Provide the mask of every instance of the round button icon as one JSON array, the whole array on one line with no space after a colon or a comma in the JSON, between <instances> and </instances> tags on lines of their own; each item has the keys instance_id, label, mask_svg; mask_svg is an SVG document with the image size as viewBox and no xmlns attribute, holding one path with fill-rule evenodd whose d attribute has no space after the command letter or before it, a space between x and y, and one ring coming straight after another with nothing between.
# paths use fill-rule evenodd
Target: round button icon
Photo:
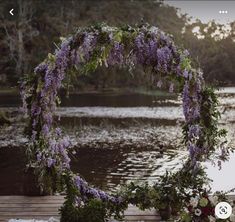
<instances>
[{"instance_id":1,"label":"round button icon","mask_svg":"<svg viewBox=\"0 0 235 222\"><path fill-rule=\"evenodd\" d=\"M232 213L232 208L230 204L226 202L220 202L216 205L215 210L215 215L220 219L226 219L230 217Z\"/></svg>"}]
</instances>

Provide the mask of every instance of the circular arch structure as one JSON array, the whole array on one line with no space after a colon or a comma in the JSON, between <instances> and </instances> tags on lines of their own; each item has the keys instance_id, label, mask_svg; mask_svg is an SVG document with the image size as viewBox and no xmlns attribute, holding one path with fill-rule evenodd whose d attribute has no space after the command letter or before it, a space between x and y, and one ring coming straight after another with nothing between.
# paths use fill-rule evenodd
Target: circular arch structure
<instances>
[{"instance_id":1,"label":"circular arch structure","mask_svg":"<svg viewBox=\"0 0 235 222\"><path fill-rule=\"evenodd\" d=\"M90 196L118 203L120 200L109 195L98 189L90 188L86 182L78 175L73 174L70 169L70 159L68 154L71 144L69 137L63 135L62 131L53 123L55 119L54 114L59 100L58 93L63 85L63 81L68 78L71 72L78 73L85 73L95 71L98 66L117 66L126 68L130 70L134 69L137 65L141 65L145 71L155 77L157 87L168 86L171 93L175 88L182 94L183 110L185 121L183 127L183 141L189 152L189 159L191 170L195 170L199 161L203 161L209 159L214 154L217 147L221 149L223 159L227 153L226 148L219 146L219 138L225 135L224 130L219 130L217 125L219 114L217 107L218 102L213 90L205 85L201 71L193 68L191 62L188 52L182 50L175 45L170 36L153 26L144 25L137 27L126 26L121 28L113 27L102 24L101 25L81 28L73 35L65 39L62 39L61 45L57 48L54 54L48 54L47 58L40 64L35 69L33 74L26 77L23 83L22 95L24 107L29 117L28 133L31 141L28 149L29 163L34 166L38 175L40 183L48 185L48 178L61 178L63 174L69 175L69 179L70 183L74 183L81 196Z\"/></svg>"}]
</instances>

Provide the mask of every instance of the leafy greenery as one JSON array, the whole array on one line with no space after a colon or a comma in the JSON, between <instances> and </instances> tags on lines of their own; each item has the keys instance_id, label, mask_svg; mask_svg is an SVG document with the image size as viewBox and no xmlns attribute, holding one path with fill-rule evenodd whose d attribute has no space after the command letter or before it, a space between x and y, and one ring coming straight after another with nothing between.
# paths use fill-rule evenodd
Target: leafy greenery
<instances>
[{"instance_id":1,"label":"leafy greenery","mask_svg":"<svg viewBox=\"0 0 235 222\"><path fill-rule=\"evenodd\" d=\"M199 161L206 160L214 153L217 147L221 145L220 138L225 136L227 132L218 129L218 121L220 114L217 108L218 101L213 89L206 87L199 71L191 68L191 60L187 57L187 53L182 51L170 44L167 46L164 38L164 34L153 27L146 25L132 27L129 31L129 38L134 41L133 37L137 34L143 41L151 39L154 32L156 42L164 47L169 47L170 53L172 49L172 58L169 64L165 61L167 69L163 69L155 70L156 76L159 72L167 77L164 80L168 83L176 82L181 92L188 85L188 91L183 92L184 96L184 107L186 122L183 133L187 146L192 144L197 147L193 151L195 155L190 157L181 170L176 173L167 173L160 177L158 182L152 188L147 184L141 186L131 183L119 196L123 200L119 202L118 198L106 196L102 199L97 190L88 188L82 180L78 180L79 185L75 184L75 177L69 167L68 147L70 146L70 140L65 137L60 139L61 134L52 125L52 114L56 107L57 93L60 87L65 73L73 64L68 63L71 50L77 49L81 40L90 31L98 33L97 41L91 51L91 57L84 62L81 62L81 67L82 74L95 71L99 65L105 64L110 51L110 47L114 42L107 43L107 35L114 35L118 41L127 40L125 28L116 28L102 24L99 26L93 26L81 29L75 34L74 38L66 39L62 44L60 51L56 52L57 57L49 54L45 62L39 65L36 69L40 71L31 75L25 85L27 90L25 90L27 107L30 116L31 136L32 146L29 146L29 160L38 167L35 171L39 177L41 185L52 192L59 189L66 189L66 200L61 210L62 221L80 221L101 222L105 221L112 216L117 219L122 219L123 213L129 202L144 210L151 208L159 209L163 218L166 219L177 215L184 205L184 200L187 199L191 192L195 190L199 192L207 181L207 178L203 170L200 166ZM153 67L160 64L160 59L156 59L149 64L145 57L152 57L147 52L142 63L146 73L151 73ZM190 127L194 127L199 123L201 131L199 136L190 135ZM124 45L124 51L122 55L125 58L129 56L129 45ZM143 51L137 51L137 56L143 57ZM84 41L89 43L89 33ZM175 65L182 68L177 73ZM89 44L85 44L84 48L89 48ZM70 48L71 41L75 48ZM55 147L60 149L55 153ZM50 81L54 78L59 81ZM224 158L227 158L227 153L224 154ZM68 74L73 74L73 69ZM41 105L46 103L46 107ZM66 80L72 80L73 76L71 78ZM138 48L138 40L136 46ZM124 63L122 59L120 63Z\"/></svg>"},{"instance_id":2,"label":"leafy greenery","mask_svg":"<svg viewBox=\"0 0 235 222\"><path fill-rule=\"evenodd\" d=\"M82 198L80 193L73 183L72 178L73 178L71 172L63 174L63 182L66 186L65 190L66 192L66 199L61 209L60 208L61 216L61 221L64 222L106 222L108 218L113 217L114 219L121 220L123 219L124 210L126 210L128 206L128 202L123 202L119 204L114 204L110 202L105 202L99 199L93 198L87 198L83 204L77 204L78 198Z\"/></svg>"},{"instance_id":3,"label":"leafy greenery","mask_svg":"<svg viewBox=\"0 0 235 222\"><path fill-rule=\"evenodd\" d=\"M126 23L134 25L143 21L156 26L168 33L172 34L176 43L188 49L192 55L194 67L200 65L204 71L206 80L209 82L216 79L221 84L234 84L235 80L234 75L235 46L234 41L234 23L230 23L231 31L226 33L224 25L217 24L213 21L206 24L199 20L193 21L186 15L180 15L174 7L168 5L162 1L148 0L144 1L134 0L128 0L122 1L114 0L110 2L105 0L97 1L88 1L84 0L76 1L52 1L45 0L37 1L17 0L14 7L25 8L27 10L18 10L26 14L20 14L14 21L8 14L8 9L12 1L1 1L1 13L5 18L1 20L0 27L0 47L2 54L2 59L0 65L2 71L0 81L1 86L10 85L17 85L17 82L23 74L32 72L34 67L47 55L48 51L53 51L57 46L51 42L59 43L59 36L66 36L74 31L74 27L81 27L102 22L115 26L124 25L128 30ZM97 89L116 86L129 86L136 87L140 86L153 87L152 80L144 77L144 73L142 72L134 78L122 71L114 69L110 71L102 68L94 73L90 73L86 77L77 75L76 84L76 88L85 90L89 87L93 86ZM129 41L129 35L126 31L116 33L115 37L117 41ZM23 51L22 62L19 69L17 63L21 51L18 45L23 46ZM23 41L20 45L18 34L21 30L23 34ZM197 27L200 33L203 38L198 39L198 34L192 32ZM220 34L225 38L219 39ZM50 16L48 13L48 8L50 8ZM16 30L11 28L16 26Z\"/></svg>"}]
</instances>

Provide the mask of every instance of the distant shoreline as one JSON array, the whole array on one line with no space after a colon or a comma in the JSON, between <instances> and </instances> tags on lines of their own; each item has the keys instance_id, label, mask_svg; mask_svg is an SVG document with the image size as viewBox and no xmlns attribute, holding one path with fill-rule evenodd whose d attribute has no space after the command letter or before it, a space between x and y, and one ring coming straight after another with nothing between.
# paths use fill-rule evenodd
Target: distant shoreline
<instances>
[{"instance_id":1,"label":"distant shoreline","mask_svg":"<svg viewBox=\"0 0 235 222\"><path fill-rule=\"evenodd\" d=\"M148 89L140 87L132 88L116 88L112 87L114 88L106 88L98 90L92 88L87 90L82 89L80 90L78 89L72 90L67 94L72 95L76 95L91 94L89 95L96 94L104 94L102 95L109 94L125 95L132 94L138 94L154 96L174 96L174 93L170 93L165 89ZM0 88L0 96L2 95L6 96L9 95L11 96L16 95L14 96L20 95L20 93L19 88L15 87L10 87L8 88ZM218 92L221 93L235 93L235 86L220 86ZM62 96L66 96L67 92L66 91L62 89L60 92L61 97Z\"/></svg>"}]
</instances>

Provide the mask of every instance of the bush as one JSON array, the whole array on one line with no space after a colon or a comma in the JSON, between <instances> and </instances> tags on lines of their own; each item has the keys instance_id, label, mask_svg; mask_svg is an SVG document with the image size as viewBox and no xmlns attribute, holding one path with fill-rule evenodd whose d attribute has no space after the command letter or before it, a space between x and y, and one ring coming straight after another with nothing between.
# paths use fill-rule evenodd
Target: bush
<instances>
[{"instance_id":1,"label":"bush","mask_svg":"<svg viewBox=\"0 0 235 222\"><path fill-rule=\"evenodd\" d=\"M107 221L107 211L104 203L101 201L97 199L91 199L83 206L81 206L77 207L70 204L67 204L65 203L61 210L61 222L103 222Z\"/></svg>"}]
</instances>

